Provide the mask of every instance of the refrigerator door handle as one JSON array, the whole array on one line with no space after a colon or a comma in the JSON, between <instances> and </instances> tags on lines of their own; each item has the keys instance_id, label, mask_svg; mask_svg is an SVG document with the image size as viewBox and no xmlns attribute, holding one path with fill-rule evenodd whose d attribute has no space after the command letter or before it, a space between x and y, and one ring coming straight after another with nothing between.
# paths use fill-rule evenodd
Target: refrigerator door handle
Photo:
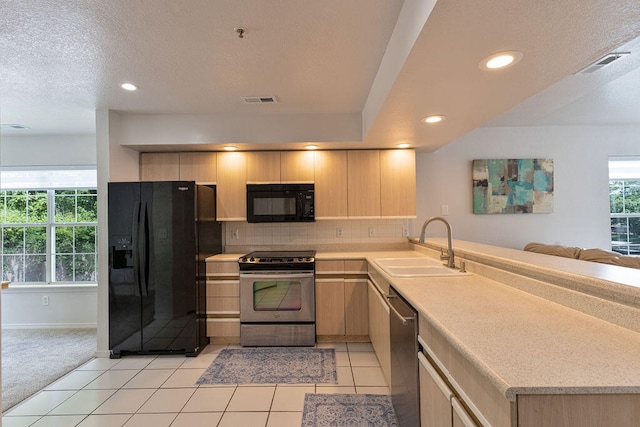
<instances>
[{"instance_id":1,"label":"refrigerator door handle","mask_svg":"<svg viewBox=\"0 0 640 427\"><path fill-rule=\"evenodd\" d=\"M133 216L132 235L132 247L133 269L133 275L134 291L136 296L140 296L141 292L140 279L140 264L139 243L140 207L141 203L136 203L134 210Z\"/></svg>"},{"instance_id":2,"label":"refrigerator door handle","mask_svg":"<svg viewBox=\"0 0 640 427\"><path fill-rule=\"evenodd\" d=\"M149 225L147 204L146 201L142 207L141 220L142 223L140 228L141 244L140 252L141 254L141 291L143 296L148 296L149 262L149 247L148 243L149 239Z\"/></svg>"}]
</instances>

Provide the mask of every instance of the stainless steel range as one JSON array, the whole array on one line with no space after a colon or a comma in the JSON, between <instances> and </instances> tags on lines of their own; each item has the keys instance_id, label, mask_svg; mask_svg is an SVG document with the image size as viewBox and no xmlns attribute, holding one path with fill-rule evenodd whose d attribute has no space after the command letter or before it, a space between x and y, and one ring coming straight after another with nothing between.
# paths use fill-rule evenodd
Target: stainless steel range
<instances>
[{"instance_id":1,"label":"stainless steel range","mask_svg":"<svg viewBox=\"0 0 640 427\"><path fill-rule=\"evenodd\" d=\"M259 251L247 254L239 258L240 282L240 301L241 345L246 346L314 346L315 339L315 251Z\"/></svg>"}]
</instances>

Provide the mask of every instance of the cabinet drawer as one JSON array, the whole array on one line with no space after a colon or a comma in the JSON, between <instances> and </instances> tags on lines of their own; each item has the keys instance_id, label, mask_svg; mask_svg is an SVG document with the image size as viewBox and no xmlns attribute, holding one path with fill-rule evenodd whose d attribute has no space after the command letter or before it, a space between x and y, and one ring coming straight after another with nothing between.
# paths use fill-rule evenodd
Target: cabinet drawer
<instances>
[{"instance_id":1,"label":"cabinet drawer","mask_svg":"<svg viewBox=\"0 0 640 427\"><path fill-rule=\"evenodd\" d=\"M236 260L232 261L210 261L206 263L206 269L207 275L220 275L239 276L239 269L238 264Z\"/></svg>"},{"instance_id":2,"label":"cabinet drawer","mask_svg":"<svg viewBox=\"0 0 640 427\"><path fill-rule=\"evenodd\" d=\"M367 260L361 259L363 260L344 260L344 269L345 273L354 274L366 274L368 270L367 264Z\"/></svg>"},{"instance_id":3,"label":"cabinet drawer","mask_svg":"<svg viewBox=\"0 0 640 427\"><path fill-rule=\"evenodd\" d=\"M207 319L207 336L212 337L240 337L240 319Z\"/></svg>"},{"instance_id":4,"label":"cabinet drawer","mask_svg":"<svg viewBox=\"0 0 640 427\"><path fill-rule=\"evenodd\" d=\"M207 297L207 314L239 314L239 297Z\"/></svg>"},{"instance_id":5,"label":"cabinet drawer","mask_svg":"<svg viewBox=\"0 0 640 427\"><path fill-rule=\"evenodd\" d=\"M345 262L342 260L317 260L316 263L316 272L320 274L325 273L338 273L342 274L345 270Z\"/></svg>"},{"instance_id":6,"label":"cabinet drawer","mask_svg":"<svg viewBox=\"0 0 640 427\"><path fill-rule=\"evenodd\" d=\"M239 297L239 280L208 280L206 284L206 293L207 297Z\"/></svg>"}]
</instances>

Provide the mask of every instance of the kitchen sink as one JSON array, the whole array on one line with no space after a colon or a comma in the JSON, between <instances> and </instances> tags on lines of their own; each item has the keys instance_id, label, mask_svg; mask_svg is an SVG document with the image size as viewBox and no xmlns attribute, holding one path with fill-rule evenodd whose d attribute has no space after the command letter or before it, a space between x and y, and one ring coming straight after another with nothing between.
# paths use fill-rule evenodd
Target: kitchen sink
<instances>
[{"instance_id":1,"label":"kitchen sink","mask_svg":"<svg viewBox=\"0 0 640 427\"><path fill-rule=\"evenodd\" d=\"M386 258L374 259L375 263L390 276L395 277L451 277L469 275L472 273L466 272L461 272L457 269L449 268L438 261L427 257L413 257L411 258Z\"/></svg>"}]
</instances>

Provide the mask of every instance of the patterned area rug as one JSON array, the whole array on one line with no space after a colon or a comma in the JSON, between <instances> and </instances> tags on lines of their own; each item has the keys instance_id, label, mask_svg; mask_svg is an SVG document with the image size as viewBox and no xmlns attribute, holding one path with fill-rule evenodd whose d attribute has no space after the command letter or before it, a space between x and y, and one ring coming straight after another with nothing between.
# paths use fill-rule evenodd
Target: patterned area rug
<instances>
[{"instance_id":1,"label":"patterned area rug","mask_svg":"<svg viewBox=\"0 0 640 427\"><path fill-rule=\"evenodd\" d=\"M261 348L226 349L221 351L197 382L199 384L270 384L281 383L285 384L304 383L308 384L323 383L337 383L335 353L334 349L274 347Z\"/></svg>"},{"instance_id":2,"label":"patterned area rug","mask_svg":"<svg viewBox=\"0 0 640 427\"><path fill-rule=\"evenodd\" d=\"M302 427L335 427L374 426L378 427L389 426L398 426L397 421L390 397L386 395L360 394L305 394Z\"/></svg>"}]
</instances>

